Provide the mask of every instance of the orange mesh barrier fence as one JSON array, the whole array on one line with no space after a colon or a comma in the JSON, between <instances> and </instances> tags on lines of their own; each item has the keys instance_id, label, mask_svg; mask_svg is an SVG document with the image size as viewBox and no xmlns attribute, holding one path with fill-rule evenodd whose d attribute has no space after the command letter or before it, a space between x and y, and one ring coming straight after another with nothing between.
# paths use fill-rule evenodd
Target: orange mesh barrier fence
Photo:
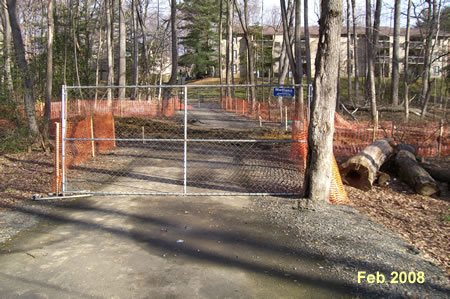
<instances>
[{"instance_id":1,"label":"orange mesh barrier fence","mask_svg":"<svg viewBox=\"0 0 450 299\"><path fill-rule=\"evenodd\" d=\"M93 157L98 153L106 152L115 146L115 141L109 141L73 140L66 141L65 148L64 166L62 162L62 129L60 123L54 123L55 138L54 175L54 184L53 188L55 193L60 193L61 189L63 167L69 169L82 163ZM114 124L114 118L112 113L105 113L88 116L80 120L74 120L66 122L66 138L78 138L82 139L105 138L115 139Z\"/></svg>"},{"instance_id":2,"label":"orange mesh barrier fence","mask_svg":"<svg viewBox=\"0 0 450 299\"><path fill-rule=\"evenodd\" d=\"M397 143L405 143L410 144L416 147L418 155L426 157L433 157L439 155L446 156L450 155L450 144L449 127L448 123L441 124L437 121L398 123L390 121L379 121L378 127L375 133L375 139L387 137L392 139ZM287 119L291 126L293 139L304 138L304 136L299 134L304 128L301 119L305 119L306 113L306 107L296 106L295 103L284 103L280 106L278 102L271 103L263 102L265 103L257 102L253 110L249 101L237 98L223 97L221 101L221 105L224 110L245 116L251 119L260 119L264 122L280 122L280 125ZM334 152L336 156L343 157L348 157L354 155L362 150L374 141L374 127L370 121L352 121L346 120L336 112L335 115ZM295 143L291 152L292 157L300 155L304 151L301 145Z\"/></svg>"}]
</instances>

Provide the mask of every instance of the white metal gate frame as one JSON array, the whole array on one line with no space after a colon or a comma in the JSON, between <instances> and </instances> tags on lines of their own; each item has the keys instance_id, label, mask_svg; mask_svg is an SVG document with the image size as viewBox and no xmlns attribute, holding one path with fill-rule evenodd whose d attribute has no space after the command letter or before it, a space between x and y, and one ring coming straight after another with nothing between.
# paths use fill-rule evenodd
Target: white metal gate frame
<instances>
[{"instance_id":1,"label":"white metal gate frame","mask_svg":"<svg viewBox=\"0 0 450 299\"><path fill-rule=\"evenodd\" d=\"M221 192L217 193L213 192L203 192L199 193L193 192L187 192L187 149L188 143L195 142L235 143L306 143L308 140L294 140L234 139L189 139L187 133L187 123L188 113L187 109L188 103L188 88L206 88L217 87L221 88L256 87L293 87L297 88L306 86L307 90L308 108L312 100L312 84L257 84L253 85L249 84L233 84L231 85L149 85L105 86L62 86L61 105L61 119L62 127L61 141L62 186L61 190L63 195L70 194L120 195L139 195L180 196L277 196L300 196L301 192L293 193L247 192ZM67 179L65 163L66 157L66 141L139 141L180 142L184 142L183 175L183 192L104 192L84 190L67 190ZM134 88L183 88L184 98L184 139L155 139L151 138L145 139L135 139L129 138L122 139L100 138L66 138L67 120L67 90L72 89L80 89L78 88L87 89Z\"/></svg>"}]
</instances>

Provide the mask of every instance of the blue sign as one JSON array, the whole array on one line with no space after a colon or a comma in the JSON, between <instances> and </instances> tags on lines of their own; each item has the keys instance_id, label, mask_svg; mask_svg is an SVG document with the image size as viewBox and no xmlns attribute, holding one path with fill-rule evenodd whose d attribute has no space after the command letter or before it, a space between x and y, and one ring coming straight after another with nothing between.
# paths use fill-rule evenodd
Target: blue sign
<instances>
[{"instance_id":1,"label":"blue sign","mask_svg":"<svg viewBox=\"0 0 450 299\"><path fill-rule=\"evenodd\" d=\"M291 97L291 98L295 97L295 89L293 88L274 88L273 91L273 96L276 97Z\"/></svg>"}]
</instances>

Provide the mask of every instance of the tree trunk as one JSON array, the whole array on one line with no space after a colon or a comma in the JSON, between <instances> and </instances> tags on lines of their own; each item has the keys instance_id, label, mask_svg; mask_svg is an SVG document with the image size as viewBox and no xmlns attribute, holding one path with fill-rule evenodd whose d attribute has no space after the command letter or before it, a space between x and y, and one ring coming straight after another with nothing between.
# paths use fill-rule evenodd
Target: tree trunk
<instances>
[{"instance_id":1,"label":"tree trunk","mask_svg":"<svg viewBox=\"0 0 450 299\"><path fill-rule=\"evenodd\" d=\"M113 84L114 78L114 64L113 55L112 34L111 11L110 0L105 0L106 20L106 33L107 49L108 71L107 85L110 86L114 85ZM108 106L112 106L112 92L111 88L108 88L107 92L107 96Z\"/></svg>"},{"instance_id":2,"label":"tree trunk","mask_svg":"<svg viewBox=\"0 0 450 299\"><path fill-rule=\"evenodd\" d=\"M249 77L251 86L250 91L250 97L252 105L251 104L252 113L254 110L256 105L256 101L255 80L253 65L253 46L248 28L248 17L246 16L244 21L239 4L236 0L234 2L234 3L244 34L244 39L246 43L247 49ZM244 0L244 5L246 10L244 14L248 14L248 0Z\"/></svg>"},{"instance_id":3,"label":"tree trunk","mask_svg":"<svg viewBox=\"0 0 450 299\"><path fill-rule=\"evenodd\" d=\"M72 26L72 31L74 55L74 61L76 78L78 86L81 86L78 64L78 55L77 51L78 41L76 32L77 30L77 25L75 21L75 17L76 15L78 19L78 13L79 5L78 0L77 0L77 4L75 8L71 10ZM79 91L80 95L80 99L81 98L83 97L82 92L80 87Z\"/></svg>"},{"instance_id":4,"label":"tree trunk","mask_svg":"<svg viewBox=\"0 0 450 299\"><path fill-rule=\"evenodd\" d=\"M21 32L16 16L16 0L8 0L7 4L13 41L14 43L16 61L21 73L24 100L25 112L28 122L30 133L33 138L33 142L36 142L40 136L39 132L39 128L37 123L35 109L35 101L33 91L33 84L31 76L29 72L28 65L25 56L25 50L24 46Z\"/></svg>"},{"instance_id":5,"label":"tree trunk","mask_svg":"<svg viewBox=\"0 0 450 299\"><path fill-rule=\"evenodd\" d=\"M11 47L11 32L7 6L6 0L2 0L1 5L2 3L2 21L4 32L4 44L5 66L5 73L7 84L9 98L14 98L14 89L11 72L11 52L12 54Z\"/></svg>"},{"instance_id":6,"label":"tree trunk","mask_svg":"<svg viewBox=\"0 0 450 299\"><path fill-rule=\"evenodd\" d=\"M223 84L223 63L222 54L223 56L222 50L223 24L223 1L219 0L219 24L218 28L219 42L218 52L219 58L218 56L219 68L219 82L221 86ZM220 98L221 102L223 98L223 91L222 87L220 87Z\"/></svg>"},{"instance_id":7,"label":"tree trunk","mask_svg":"<svg viewBox=\"0 0 450 299\"><path fill-rule=\"evenodd\" d=\"M138 54L139 48L138 49L137 24L137 9L135 0L132 0L131 4L132 14L132 20L133 42L133 68L132 85L136 86L138 83L139 68L138 64L139 62L138 58ZM133 100L135 100L137 95L137 90L138 89L134 88L132 89L131 98Z\"/></svg>"},{"instance_id":8,"label":"tree trunk","mask_svg":"<svg viewBox=\"0 0 450 299\"><path fill-rule=\"evenodd\" d=\"M406 33L405 34L405 45L404 50L405 48L404 75L404 109L405 119L407 123L409 119L409 77L408 73L409 59L409 47L410 25L410 18L411 4L411 0L408 0L407 13Z\"/></svg>"},{"instance_id":9,"label":"tree trunk","mask_svg":"<svg viewBox=\"0 0 450 299\"><path fill-rule=\"evenodd\" d=\"M450 184L450 169L448 169L442 168L432 164L426 163L420 163L420 166L426 171L436 180Z\"/></svg>"},{"instance_id":10,"label":"tree trunk","mask_svg":"<svg viewBox=\"0 0 450 299\"><path fill-rule=\"evenodd\" d=\"M44 131L43 135L47 140L49 128L49 123L51 112L52 85L53 73L53 43L54 25L53 21L54 21L53 17L54 7L54 0L48 0L47 11L48 24L47 45L47 62L46 95L45 102L44 125Z\"/></svg>"},{"instance_id":11,"label":"tree trunk","mask_svg":"<svg viewBox=\"0 0 450 299\"><path fill-rule=\"evenodd\" d=\"M303 76L303 69L301 45L301 0L294 0L295 10L295 25L294 29L295 33L295 53L296 71L296 75L294 78L296 84L301 84ZM302 91L299 95L298 92L296 96L296 101L299 103L303 102ZM300 92L304 89L300 88Z\"/></svg>"},{"instance_id":12,"label":"tree trunk","mask_svg":"<svg viewBox=\"0 0 450 299\"><path fill-rule=\"evenodd\" d=\"M312 84L312 80L311 59L310 41L309 26L309 15L308 0L304 0L304 24L305 44L305 52L306 66L307 84Z\"/></svg>"},{"instance_id":13,"label":"tree trunk","mask_svg":"<svg viewBox=\"0 0 450 299\"><path fill-rule=\"evenodd\" d=\"M171 41L172 39L171 45L172 61L171 76L169 81L169 85L173 85L176 84L177 80L178 64L178 51L177 30L176 20L177 22L176 14L177 6L177 2L176 0L172 0L171 3Z\"/></svg>"},{"instance_id":14,"label":"tree trunk","mask_svg":"<svg viewBox=\"0 0 450 299\"><path fill-rule=\"evenodd\" d=\"M124 7L124 0L119 0L119 63L118 86L125 86L126 84L126 30L125 26ZM126 91L125 88L119 88L119 100L124 100Z\"/></svg>"},{"instance_id":15,"label":"tree trunk","mask_svg":"<svg viewBox=\"0 0 450 299\"><path fill-rule=\"evenodd\" d=\"M347 35L346 39L347 51L347 75L348 83L347 81L348 97L349 101L354 105L354 102L352 96L352 64L351 53L350 32L350 13L351 9L350 4L350 0L346 0L347 7L346 8L346 30Z\"/></svg>"},{"instance_id":16,"label":"tree trunk","mask_svg":"<svg viewBox=\"0 0 450 299\"><path fill-rule=\"evenodd\" d=\"M391 97L391 101L394 106L398 106L399 102L398 100L399 80L399 48L400 24L401 4L401 0L395 0L394 17L394 32L393 47L392 70L392 76Z\"/></svg>"},{"instance_id":17,"label":"tree trunk","mask_svg":"<svg viewBox=\"0 0 450 299\"><path fill-rule=\"evenodd\" d=\"M229 85L231 84L232 68L232 47L233 29L232 25L233 13L233 0L227 0L227 29L226 34L227 38L226 47L226 84ZM227 86L226 93L227 97L231 97L232 96L231 87Z\"/></svg>"},{"instance_id":18,"label":"tree trunk","mask_svg":"<svg viewBox=\"0 0 450 299\"><path fill-rule=\"evenodd\" d=\"M323 0L321 3L321 11L318 49L315 62L316 70L314 82L314 88L313 99L311 107L311 117L308 134L308 147L307 164L304 187L305 185L304 195L311 200L317 200L328 201L332 172L333 150L334 116L337 90L339 51L340 53L340 38L342 15L342 1L338 0Z\"/></svg>"},{"instance_id":19,"label":"tree trunk","mask_svg":"<svg viewBox=\"0 0 450 299\"><path fill-rule=\"evenodd\" d=\"M405 150L400 150L397 154L395 158L395 163L398 170L399 177L419 194L427 196L437 193L439 189L435 181L428 172L423 169L416 160L414 154L409 151Z\"/></svg>"},{"instance_id":20,"label":"tree trunk","mask_svg":"<svg viewBox=\"0 0 450 299\"><path fill-rule=\"evenodd\" d=\"M391 140L385 138L376 141L365 148L360 152L343 163L341 167L341 175L344 182L353 187L366 191L370 190L376 178L377 173L384 162L390 158L394 152Z\"/></svg>"},{"instance_id":21,"label":"tree trunk","mask_svg":"<svg viewBox=\"0 0 450 299\"><path fill-rule=\"evenodd\" d=\"M356 27L357 26L356 22L355 13L355 0L351 0L352 18L353 39L353 43L354 59L353 58L354 64L355 79L354 90L354 96L356 100L356 103L358 103L359 93L359 73L358 64L359 66L358 59L358 52L359 52L357 43L358 39Z\"/></svg>"}]
</instances>

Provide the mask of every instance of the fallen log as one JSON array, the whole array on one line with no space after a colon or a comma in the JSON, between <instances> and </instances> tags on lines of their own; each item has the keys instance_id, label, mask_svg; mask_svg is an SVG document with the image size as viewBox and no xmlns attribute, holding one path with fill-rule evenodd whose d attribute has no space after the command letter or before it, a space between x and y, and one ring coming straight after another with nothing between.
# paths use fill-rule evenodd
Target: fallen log
<instances>
[{"instance_id":1,"label":"fallen log","mask_svg":"<svg viewBox=\"0 0 450 299\"><path fill-rule=\"evenodd\" d=\"M408 184L411 187L418 193L422 195L429 196L437 193L439 189L435 181L425 169L420 166L416 159L415 155L409 151L405 150L399 150L395 158L395 163L398 170L398 174L401 180Z\"/></svg>"},{"instance_id":2,"label":"fallen log","mask_svg":"<svg viewBox=\"0 0 450 299\"><path fill-rule=\"evenodd\" d=\"M427 163L420 163L420 166L425 170L436 180L450 184L450 169L444 169L440 168L435 165Z\"/></svg>"},{"instance_id":3,"label":"fallen log","mask_svg":"<svg viewBox=\"0 0 450 299\"><path fill-rule=\"evenodd\" d=\"M371 189L376 178L377 173L382 164L395 152L391 140L387 138L383 138L376 141L368 146L362 151L349 159L341 165L341 174L344 182L353 187L366 191Z\"/></svg>"}]
</instances>

